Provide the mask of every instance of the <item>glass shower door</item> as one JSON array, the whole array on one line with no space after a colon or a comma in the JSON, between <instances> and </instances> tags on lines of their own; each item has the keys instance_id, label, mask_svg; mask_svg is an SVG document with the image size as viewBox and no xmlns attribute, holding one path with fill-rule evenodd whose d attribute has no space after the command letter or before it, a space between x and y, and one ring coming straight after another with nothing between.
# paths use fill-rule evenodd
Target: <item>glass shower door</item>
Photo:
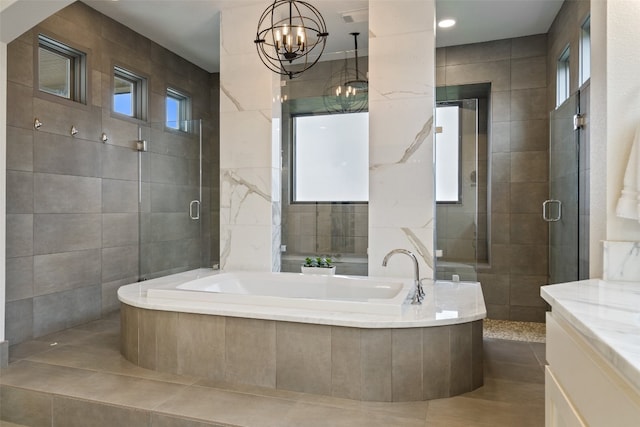
<instances>
[{"instance_id":1,"label":"glass shower door","mask_svg":"<svg viewBox=\"0 0 640 427\"><path fill-rule=\"evenodd\" d=\"M574 118L579 110L579 93L576 93L550 114L549 183L549 199L543 203L543 219L549 223L549 283L553 284L578 280L579 214L579 190L579 132L574 126Z\"/></svg>"},{"instance_id":2,"label":"glass shower door","mask_svg":"<svg viewBox=\"0 0 640 427\"><path fill-rule=\"evenodd\" d=\"M145 142L139 144L139 193L140 279L144 280L211 265L208 261L209 257L208 230L209 198L203 201L203 186L202 125L200 120L188 121L178 130L166 128L165 123L153 123L140 129L140 140Z\"/></svg>"},{"instance_id":3,"label":"glass shower door","mask_svg":"<svg viewBox=\"0 0 640 427\"><path fill-rule=\"evenodd\" d=\"M465 281L477 281L476 269L478 258L478 239L486 237L486 230L478 225L478 99L466 99L457 101L438 102L436 108L436 122L437 132L435 140L436 196L436 279L451 280L454 275Z\"/></svg>"}]
</instances>

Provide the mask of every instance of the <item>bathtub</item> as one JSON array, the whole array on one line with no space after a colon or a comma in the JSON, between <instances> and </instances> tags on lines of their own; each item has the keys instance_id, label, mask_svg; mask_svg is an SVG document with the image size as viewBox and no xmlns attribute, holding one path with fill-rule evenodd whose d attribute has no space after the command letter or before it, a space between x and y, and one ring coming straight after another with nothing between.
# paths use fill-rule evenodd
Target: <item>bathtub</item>
<instances>
[{"instance_id":1,"label":"bathtub","mask_svg":"<svg viewBox=\"0 0 640 427\"><path fill-rule=\"evenodd\" d=\"M442 282L422 281L426 296L422 305L410 305L414 282L410 278L381 278L350 276L320 276L289 273L222 272L199 269L120 287L118 291L121 308L121 353L127 360L141 367L163 372L201 377L233 384L242 384L367 401L416 401L448 397L470 391L483 385L482 342L482 319L487 315L480 284L475 282Z\"/></svg>"},{"instance_id":2,"label":"bathtub","mask_svg":"<svg viewBox=\"0 0 640 427\"><path fill-rule=\"evenodd\" d=\"M399 315L405 302L412 291L414 285L412 280L402 279L374 278L355 276L304 275L297 273L228 272L220 274L206 276L182 283L171 289L148 289L147 298L151 301L160 299L202 301L217 303L305 309L328 311L345 311L355 313L388 314Z\"/></svg>"}]
</instances>

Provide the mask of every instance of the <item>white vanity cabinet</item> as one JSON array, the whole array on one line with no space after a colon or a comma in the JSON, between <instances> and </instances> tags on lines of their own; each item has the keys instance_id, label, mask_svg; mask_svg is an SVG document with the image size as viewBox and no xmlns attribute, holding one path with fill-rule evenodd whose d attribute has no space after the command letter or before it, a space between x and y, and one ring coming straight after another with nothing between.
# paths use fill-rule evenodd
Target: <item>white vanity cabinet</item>
<instances>
[{"instance_id":1,"label":"white vanity cabinet","mask_svg":"<svg viewBox=\"0 0 640 427\"><path fill-rule=\"evenodd\" d=\"M581 426L600 427L640 427L640 316L640 287L628 288L628 295L617 285L607 286L606 282L592 280L544 287L541 295L552 305L552 312L547 313L547 329L545 387L545 404L546 427L577 427Z\"/></svg>"}]
</instances>

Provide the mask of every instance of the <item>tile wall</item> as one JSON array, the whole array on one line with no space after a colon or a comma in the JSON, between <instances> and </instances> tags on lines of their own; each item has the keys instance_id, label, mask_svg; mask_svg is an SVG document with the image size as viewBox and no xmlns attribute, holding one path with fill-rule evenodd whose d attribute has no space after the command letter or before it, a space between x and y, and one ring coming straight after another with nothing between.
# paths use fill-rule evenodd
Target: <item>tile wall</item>
<instances>
[{"instance_id":1,"label":"tile wall","mask_svg":"<svg viewBox=\"0 0 640 427\"><path fill-rule=\"evenodd\" d=\"M193 117L205 119L205 167L217 164L217 122L210 120L217 110L217 78L122 25L77 2L55 14L8 45L7 188L7 263L6 328L8 341L13 344L98 318L103 314L118 308L116 293L118 286L138 280L139 256L138 154L134 149L139 122L114 116L111 112L112 71L115 63L149 77L149 121L162 123L164 119L164 98L167 85L178 87L192 95ZM88 56L89 95L86 105L73 104L39 94L34 87L34 61L37 51L37 35L41 32L86 51ZM154 208L156 217L142 223L143 227L154 228L154 218L171 230L179 229L178 215L173 214L179 187L192 181L195 168L185 146L158 135L164 145L157 153L146 153L150 164L143 164L143 169L153 167L158 181L142 185L161 198L144 200L149 215ZM217 188L217 173L206 173L204 202L218 199L214 190L208 195L209 188ZM183 164L184 182L170 178L165 165ZM217 225L203 228L216 246L204 252L217 259ZM186 269L188 263L168 265L159 260L152 268L159 270ZM149 252L162 252L162 242L150 243ZM34 130L33 123L36 117L44 123L40 131ZM74 138L69 135L72 124L80 131ZM99 141L103 131L109 136L108 144ZM152 191L161 184L167 187L168 192ZM218 212L218 208L211 203L206 209ZM212 223L219 217L211 215Z\"/></svg>"},{"instance_id":2,"label":"tile wall","mask_svg":"<svg viewBox=\"0 0 640 427\"><path fill-rule=\"evenodd\" d=\"M441 48L436 50L436 77L438 86L447 86L491 82L489 135L490 177L489 205L490 224L489 264L478 267L478 279L482 284L489 318L531 321L544 321L545 303L539 296L539 287L547 283L548 229L540 214L541 205L548 195L548 137L547 84L547 35L536 36Z\"/></svg>"}]
</instances>

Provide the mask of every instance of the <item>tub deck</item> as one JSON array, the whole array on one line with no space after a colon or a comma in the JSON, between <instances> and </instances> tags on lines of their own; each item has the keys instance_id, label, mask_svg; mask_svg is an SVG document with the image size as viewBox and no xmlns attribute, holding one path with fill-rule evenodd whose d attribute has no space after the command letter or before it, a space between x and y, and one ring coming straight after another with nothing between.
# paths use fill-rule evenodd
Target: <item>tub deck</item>
<instances>
[{"instance_id":1,"label":"tub deck","mask_svg":"<svg viewBox=\"0 0 640 427\"><path fill-rule=\"evenodd\" d=\"M222 273L208 269L199 269L121 287L118 292L118 297L122 303L143 309L249 318L254 319L283 321L363 328L406 328L439 326L466 323L486 318L486 309L480 284L476 282L454 282L438 281L436 285L430 281L422 281L426 296L422 305L413 305L393 300L397 307L385 312L366 312L366 302L352 301L348 304L331 304L331 300L320 308L317 299L308 303L302 298L292 298L284 304L270 306L266 304L251 302L243 295L233 296L234 304L223 300L226 296L207 297L200 295L181 293L177 287L197 280ZM409 287L412 280L390 278L370 278L375 281L387 280L391 283L401 280Z\"/></svg>"}]
</instances>

